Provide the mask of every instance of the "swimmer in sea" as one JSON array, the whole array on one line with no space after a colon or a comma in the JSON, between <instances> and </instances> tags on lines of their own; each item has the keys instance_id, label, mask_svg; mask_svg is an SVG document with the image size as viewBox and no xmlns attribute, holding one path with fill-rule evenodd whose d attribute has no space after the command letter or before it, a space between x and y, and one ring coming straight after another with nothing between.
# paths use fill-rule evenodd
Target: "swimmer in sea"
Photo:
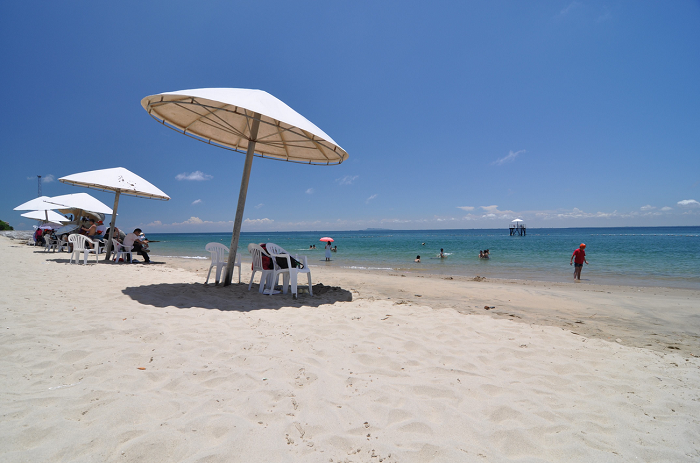
<instances>
[{"instance_id":1,"label":"swimmer in sea","mask_svg":"<svg viewBox=\"0 0 700 463\"><path fill-rule=\"evenodd\" d=\"M419 263L421 262L420 257L420 255L417 255L416 260L415 258L414 262Z\"/></svg>"},{"instance_id":2,"label":"swimmer in sea","mask_svg":"<svg viewBox=\"0 0 700 463\"><path fill-rule=\"evenodd\" d=\"M440 258L444 258L447 256L444 253L443 247L442 249L441 247L440 252L438 256Z\"/></svg>"}]
</instances>

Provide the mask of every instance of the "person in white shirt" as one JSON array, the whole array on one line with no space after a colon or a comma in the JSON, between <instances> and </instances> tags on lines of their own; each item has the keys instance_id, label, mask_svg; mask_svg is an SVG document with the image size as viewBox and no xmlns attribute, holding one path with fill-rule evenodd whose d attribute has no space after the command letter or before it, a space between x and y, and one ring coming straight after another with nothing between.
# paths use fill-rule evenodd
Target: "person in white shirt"
<instances>
[{"instance_id":1,"label":"person in white shirt","mask_svg":"<svg viewBox=\"0 0 700 463\"><path fill-rule=\"evenodd\" d=\"M139 237L142 231L141 229L137 228L133 232L126 235L123 241L123 246L128 247L133 245L133 251L136 252L144 258L144 263L149 263L150 259L148 254L143 248L147 246L148 240L140 240Z\"/></svg>"}]
</instances>

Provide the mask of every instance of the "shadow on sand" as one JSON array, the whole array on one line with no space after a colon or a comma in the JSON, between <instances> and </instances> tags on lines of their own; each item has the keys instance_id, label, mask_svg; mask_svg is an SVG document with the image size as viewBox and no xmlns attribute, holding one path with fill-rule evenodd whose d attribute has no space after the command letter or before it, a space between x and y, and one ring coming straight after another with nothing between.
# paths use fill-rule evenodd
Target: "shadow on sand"
<instances>
[{"instance_id":1,"label":"shadow on sand","mask_svg":"<svg viewBox=\"0 0 700 463\"><path fill-rule=\"evenodd\" d=\"M227 287L194 283L165 283L156 284L128 287L121 291L138 303L158 307L191 308L195 307L225 311L240 311L245 312L262 309L278 309L282 307L297 307L306 306L317 307L321 305L352 301L352 293L345 289L318 284L313 286L313 297L299 287L298 299L294 300L291 294L276 294L271 296L258 293L256 283L248 292L248 285L244 283L231 285Z\"/></svg>"}]
</instances>

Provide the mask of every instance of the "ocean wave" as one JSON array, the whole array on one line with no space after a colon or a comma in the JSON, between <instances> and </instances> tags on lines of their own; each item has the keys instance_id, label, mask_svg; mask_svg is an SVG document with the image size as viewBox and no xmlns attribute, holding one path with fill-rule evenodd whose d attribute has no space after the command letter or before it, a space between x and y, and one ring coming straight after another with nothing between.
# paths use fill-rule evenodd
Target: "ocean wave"
<instances>
[{"instance_id":1,"label":"ocean wave","mask_svg":"<svg viewBox=\"0 0 700 463\"><path fill-rule=\"evenodd\" d=\"M392 268L375 267L355 266L341 266L341 268L353 269L366 270L395 270Z\"/></svg>"},{"instance_id":2,"label":"ocean wave","mask_svg":"<svg viewBox=\"0 0 700 463\"><path fill-rule=\"evenodd\" d=\"M194 256L179 256L161 255L157 255L158 256L156 257L173 258L193 259L200 259L205 260L210 259L210 257ZM156 255L152 255L155 257Z\"/></svg>"}]
</instances>

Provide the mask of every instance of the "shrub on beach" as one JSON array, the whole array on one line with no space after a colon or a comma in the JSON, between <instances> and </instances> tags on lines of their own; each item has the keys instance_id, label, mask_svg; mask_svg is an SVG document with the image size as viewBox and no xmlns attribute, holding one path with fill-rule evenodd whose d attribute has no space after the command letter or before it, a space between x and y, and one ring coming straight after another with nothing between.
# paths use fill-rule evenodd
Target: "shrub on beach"
<instances>
[{"instance_id":1,"label":"shrub on beach","mask_svg":"<svg viewBox=\"0 0 700 463\"><path fill-rule=\"evenodd\" d=\"M0 221L0 230L14 230L13 227L8 224L8 223L1 220Z\"/></svg>"}]
</instances>

